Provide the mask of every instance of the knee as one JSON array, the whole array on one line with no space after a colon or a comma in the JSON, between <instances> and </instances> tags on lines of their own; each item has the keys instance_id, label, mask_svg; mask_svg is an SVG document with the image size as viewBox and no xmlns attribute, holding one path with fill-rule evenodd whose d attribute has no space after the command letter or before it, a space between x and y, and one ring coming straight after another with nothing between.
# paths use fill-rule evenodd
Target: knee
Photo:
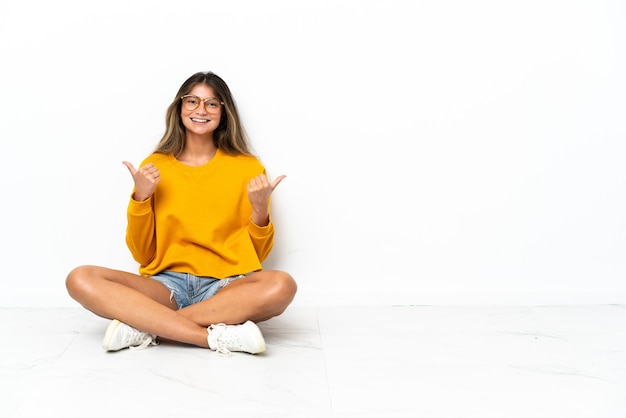
<instances>
[{"instance_id":1,"label":"knee","mask_svg":"<svg viewBox=\"0 0 626 418\"><path fill-rule=\"evenodd\" d=\"M272 284L271 288L273 293L278 296L278 298L284 301L288 304L293 300L297 291L297 284L293 277L289 274L285 272L281 271L273 271L272 278Z\"/></svg>"},{"instance_id":2,"label":"knee","mask_svg":"<svg viewBox=\"0 0 626 418\"><path fill-rule=\"evenodd\" d=\"M79 298L83 294L89 291L91 279L94 275L94 268L91 266L80 266L73 269L68 275L65 282L66 288L69 294L75 299Z\"/></svg>"}]
</instances>

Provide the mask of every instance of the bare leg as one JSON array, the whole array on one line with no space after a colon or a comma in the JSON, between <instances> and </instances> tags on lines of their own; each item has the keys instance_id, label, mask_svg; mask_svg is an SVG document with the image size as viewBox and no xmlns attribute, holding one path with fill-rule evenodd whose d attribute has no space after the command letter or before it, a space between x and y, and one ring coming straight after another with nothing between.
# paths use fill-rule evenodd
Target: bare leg
<instances>
[{"instance_id":1,"label":"bare leg","mask_svg":"<svg viewBox=\"0 0 626 418\"><path fill-rule=\"evenodd\" d=\"M67 276L66 285L70 295L87 309L102 317L119 320L140 330L168 339L204 347L208 347L206 326L217 323L236 324L251 320L255 322L265 320L282 313L293 299L297 288L294 280L286 273L278 271L265 271L256 273L228 284L209 300L178 310L175 302L170 300L170 291L162 284L154 280L126 272L93 266L83 266L75 269Z\"/></svg>"},{"instance_id":2,"label":"bare leg","mask_svg":"<svg viewBox=\"0 0 626 418\"><path fill-rule=\"evenodd\" d=\"M256 322L261 322L281 314L292 301L297 290L297 285L293 278L285 272L274 270L266 270L254 273L244 278L231 282L208 300L184 308L179 311L194 322L204 326L218 323L233 324L239 324L249 320Z\"/></svg>"},{"instance_id":3,"label":"bare leg","mask_svg":"<svg viewBox=\"0 0 626 418\"><path fill-rule=\"evenodd\" d=\"M95 266L83 266L75 269L67 276L66 285L70 295L87 309L100 316L111 319L117 319L140 330L166 338L204 347L208 347L206 327L201 326L186 318L178 313L175 302L170 302L170 291L162 284L154 280L129 273Z\"/></svg>"}]
</instances>

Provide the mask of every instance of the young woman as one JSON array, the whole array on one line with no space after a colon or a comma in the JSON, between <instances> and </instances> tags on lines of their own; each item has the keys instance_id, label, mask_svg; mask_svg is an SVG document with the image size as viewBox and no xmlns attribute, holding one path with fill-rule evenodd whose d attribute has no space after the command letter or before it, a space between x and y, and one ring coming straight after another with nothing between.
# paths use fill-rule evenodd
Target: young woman
<instances>
[{"instance_id":1,"label":"young woman","mask_svg":"<svg viewBox=\"0 0 626 418\"><path fill-rule=\"evenodd\" d=\"M97 266L81 266L70 272L66 281L69 294L87 309L98 315L112 320L105 334L103 348L110 351L157 344L157 337L209 348L222 353L241 351L255 354L265 351L265 341L256 323L281 314L293 300L297 289L296 281L286 272L262 269L261 263L269 254L273 245L274 228L270 216L270 195L285 176L269 181L263 166L250 150L233 97L226 83L213 72L201 72L193 75L183 83L166 113L166 131L155 151L144 160L137 170L130 162L124 162L134 180L134 189L128 206L126 242L135 260L140 264L139 275Z\"/></svg>"}]
</instances>

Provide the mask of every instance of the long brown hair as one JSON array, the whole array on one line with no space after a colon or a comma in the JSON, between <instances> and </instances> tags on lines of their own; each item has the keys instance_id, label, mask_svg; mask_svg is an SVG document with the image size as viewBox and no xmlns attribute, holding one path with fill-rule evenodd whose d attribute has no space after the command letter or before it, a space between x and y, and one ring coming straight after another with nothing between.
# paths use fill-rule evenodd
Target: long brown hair
<instances>
[{"instance_id":1,"label":"long brown hair","mask_svg":"<svg viewBox=\"0 0 626 418\"><path fill-rule=\"evenodd\" d=\"M155 153L179 155L183 150L185 145L186 131L180 116L182 104L181 97L189 93L197 84L205 84L213 90L217 99L223 102L222 115L218 127L214 133L215 146L224 153L232 155L253 155L246 133L242 125L236 105L229 88L222 78L212 72L198 72L187 79L181 86L174 99L167 109L166 116L166 130L155 150Z\"/></svg>"}]
</instances>

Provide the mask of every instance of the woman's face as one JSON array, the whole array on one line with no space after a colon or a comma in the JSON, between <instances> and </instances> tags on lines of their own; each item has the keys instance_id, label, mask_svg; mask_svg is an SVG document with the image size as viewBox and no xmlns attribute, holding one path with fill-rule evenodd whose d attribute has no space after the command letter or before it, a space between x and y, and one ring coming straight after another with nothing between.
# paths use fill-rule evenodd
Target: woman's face
<instances>
[{"instance_id":1,"label":"woman's face","mask_svg":"<svg viewBox=\"0 0 626 418\"><path fill-rule=\"evenodd\" d=\"M216 97L212 88L204 84L198 84L187 94L183 100L180 116L188 134L191 133L202 136L208 135L212 135L219 125L223 106Z\"/></svg>"}]
</instances>

